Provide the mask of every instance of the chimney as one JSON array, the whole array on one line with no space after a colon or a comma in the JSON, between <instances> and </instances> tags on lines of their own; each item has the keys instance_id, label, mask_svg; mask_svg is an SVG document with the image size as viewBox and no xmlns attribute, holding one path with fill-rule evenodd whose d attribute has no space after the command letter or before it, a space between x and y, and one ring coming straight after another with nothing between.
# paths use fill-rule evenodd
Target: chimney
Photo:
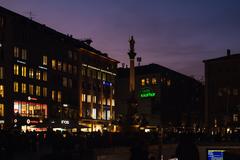
<instances>
[{"instance_id":1,"label":"chimney","mask_svg":"<svg viewBox=\"0 0 240 160\"><path fill-rule=\"evenodd\" d=\"M227 56L230 56L231 54L231 50L229 49L227 49Z\"/></svg>"}]
</instances>

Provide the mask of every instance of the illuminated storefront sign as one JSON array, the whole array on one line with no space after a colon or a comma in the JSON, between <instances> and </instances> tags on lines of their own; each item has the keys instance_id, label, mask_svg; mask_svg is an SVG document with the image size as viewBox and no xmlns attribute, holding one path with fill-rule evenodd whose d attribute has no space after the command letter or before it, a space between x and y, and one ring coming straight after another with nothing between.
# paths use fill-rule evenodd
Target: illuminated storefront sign
<instances>
[{"instance_id":1,"label":"illuminated storefront sign","mask_svg":"<svg viewBox=\"0 0 240 160\"><path fill-rule=\"evenodd\" d=\"M69 120L61 120L61 124L68 124L66 125L70 124Z\"/></svg>"},{"instance_id":2,"label":"illuminated storefront sign","mask_svg":"<svg viewBox=\"0 0 240 160\"><path fill-rule=\"evenodd\" d=\"M0 124L4 124L5 121L4 120L0 120Z\"/></svg>"},{"instance_id":3,"label":"illuminated storefront sign","mask_svg":"<svg viewBox=\"0 0 240 160\"><path fill-rule=\"evenodd\" d=\"M144 89L140 91L140 96L141 98L154 97L156 96L156 93L150 89Z\"/></svg>"},{"instance_id":4,"label":"illuminated storefront sign","mask_svg":"<svg viewBox=\"0 0 240 160\"><path fill-rule=\"evenodd\" d=\"M103 81L103 85L106 86L112 86L112 83L111 82Z\"/></svg>"}]
</instances>

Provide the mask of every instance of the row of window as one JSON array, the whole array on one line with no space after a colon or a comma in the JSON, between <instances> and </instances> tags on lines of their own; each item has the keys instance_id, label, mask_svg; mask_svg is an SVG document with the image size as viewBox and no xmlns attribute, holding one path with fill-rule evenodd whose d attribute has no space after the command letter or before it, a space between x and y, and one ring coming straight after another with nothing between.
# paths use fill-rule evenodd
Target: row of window
<instances>
[{"instance_id":1,"label":"row of window","mask_svg":"<svg viewBox=\"0 0 240 160\"><path fill-rule=\"evenodd\" d=\"M15 46L13 50L14 54L14 57L17 58L21 58L23 60L27 60L27 50L23 48L20 48Z\"/></svg>"},{"instance_id":2,"label":"row of window","mask_svg":"<svg viewBox=\"0 0 240 160\"><path fill-rule=\"evenodd\" d=\"M47 80L47 71L35 70L33 68L29 68L27 73L27 67L25 66L19 66L18 64L14 64L14 68L13 69L14 75L20 75L24 77L34 78L34 77L38 80L48 81Z\"/></svg>"},{"instance_id":3,"label":"row of window","mask_svg":"<svg viewBox=\"0 0 240 160\"><path fill-rule=\"evenodd\" d=\"M82 95L82 102L92 103L90 102L92 102L96 104L97 103L97 99L96 96L89 95L83 94ZM102 100L102 104L105 105L106 105L110 106L110 102L112 100L108 99L104 98ZM112 106L115 106L115 101L113 98L112 101ZM98 102L98 104L101 104L101 99L99 99Z\"/></svg>"},{"instance_id":4,"label":"row of window","mask_svg":"<svg viewBox=\"0 0 240 160\"><path fill-rule=\"evenodd\" d=\"M52 69L55 70L66 72L70 73L70 74L74 73L72 74L77 75L77 66L65 63L63 63L60 61L58 61L54 59L52 59L51 64ZM46 64L43 60L43 64L45 65Z\"/></svg>"},{"instance_id":5,"label":"row of window","mask_svg":"<svg viewBox=\"0 0 240 160\"><path fill-rule=\"evenodd\" d=\"M62 83L63 87L73 88L72 87L72 79L70 78L68 79L67 77L63 77L62 79Z\"/></svg>"},{"instance_id":6,"label":"row of window","mask_svg":"<svg viewBox=\"0 0 240 160\"><path fill-rule=\"evenodd\" d=\"M91 116L90 108L87 108L87 107L83 109L83 117L90 117L94 119L99 119L110 120L111 116L111 113L109 109L103 109L103 113L101 110L102 109L92 108L92 114ZM112 115L112 118L114 118L114 112Z\"/></svg>"},{"instance_id":7,"label":"row of window","mask_svg":"<svg viewBox=\"0 0 240 160\"><path fill-rule=\"evenodd\" d=\"M89 68L83 67L82 68L81 72L82 76L86 76L94 79L97 79L111 82L111 80L112 82L114 77L112 75L99 71Z\"/></svg>"},{"instance_id":8,"label":"row of window","mask_svg":"<svg viewBox=\"0 0 240 160\"><path fill-rule=\"evenodd\" d=\"M152 79L148 78L142 78L140 83L142 87L143 86L152 84L153 85L157 85L157 79L155 78L150 78ZM160 82L161 81L162 82L166 82L167 86L170 86L171 84L171 80L166 80L166 78L161 78Z\"/></svg>"}]
</instances>

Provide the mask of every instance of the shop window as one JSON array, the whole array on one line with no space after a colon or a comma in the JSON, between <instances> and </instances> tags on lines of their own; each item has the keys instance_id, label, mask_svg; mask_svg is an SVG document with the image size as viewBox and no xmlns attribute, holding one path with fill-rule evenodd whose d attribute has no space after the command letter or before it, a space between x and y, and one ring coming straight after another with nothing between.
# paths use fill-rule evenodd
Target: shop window
<instances>
[{"instance_id":1,"label":"shop window","mask_svg":"<svg viewBox=\"0 0 240 160\"><path fill-rule=\"evenodd\" d=\"M53 89L52 92L51 96L53 101L55 100L55 91Z\"/></svg>"},{"instance_id":2,"label":"shop window","mask_svg":"<svg viewBox=\"0 0 240 160\"><path fill-rule=\"evenodd\" d=\"M20 50L18 47L14 46L14 56L15 58L19 58Z\"/></svg>"},{"instance_id":3,"label":"shop window","mask_svg":"<svg viewBox=\"0 0 240 160\"><path fill-rule=\"evenodd\" d=\"M102 80L106 80L106 73L102 73Z\"/></svg>"},{"instance_id":4,"label":"shop window","mask_svg":"<svg viewBox=\"0 0 240 160\"><path fill-rule=\"evenodd\" d=\"M27 60L27 50L26 49L22 49L22 58L23 60Z\"/></svg>"},{"instance_id":5,"label":"shop window","mask_svg":"<svg viewBox=\"0 0 240 160\"><path fill-rule=\"evenodd\" d=\"M141 86L144 86L145 84L145 79L141 79Z\"/></svg>"},{"instance_id":6,"label":"shop window","mask_svg":"<svg viewBox=\"0 0 240 160\"><path fill-rule=\"evenodd\" d=\"M27 73L26 68L26 66L22 66L21 72L23 73L21 73L23 77L26 77Z\"/></svg>"},{"instance_id":7,"label":"shop window","mask_svg":"<svg viewBox=\"0 0 240 160\"><path fill-rule=\"evenodd\" d=\"M14 75L19 75L19 65L15 64L14 65Z\"/></svg>"},{"instance_id":8,"label":"shop window","mask_svg":"<svg viewBox=\"0 0 240 160\"><path fill-rule=\"evenodd\" d=\"M29 94L32 95L34 94L34 86L30 84L29 85Z\"/></svg>"},{"instance_id":9,"label":"shop window","mask_svg":"<svg viewBox=\"0 0 240 160\"><path fill-rule=\"evenodd\" d=\"M61 102L61 91L58 91L57 96L57 101L60 102Z\"/></svg>"},{"instance_id":10,"label":"shop window","mask_svg":"<svg viewBox=\"0 0 240 160\"><path fill-rule=\"evenodd\" d=\"M36 86L36 94L37 96L41 96L41 87L40 86Z\"/></svg>"},{"instance_id":11,"label":"shop window","mask_svg":"<svg viewBox=\"0 0 240 160\"><path fill-rule=\"evenodd\" d=\"M52 69L56 70L56 60L53 59L52 62Z\"/></svg>"},{"instance_id":12,"label":"shop window","mask_svg":"<svg viewBox=\"0 0 240 160\"><path fill-rule=\"evenodd\" d=\"M47 81L47 72L45 71L43 71L43 81Z\"/></svg>"},{"instance_id":13,"label":"shop window","mask_svg":"<svg viewBox=\"0 0 240 160\"><path fill-rule=\"evenodd\" d=\"M2 85L0 85L0 97L2 97L3 99L4 95L4 86Z\"/></svg>"},{"instance_id":14,"label":"shop window","mask_svg":"<svg viewBox=\"0 0 240 160\"><path fill-rule=\"evenodd\" d=\"M45 87L43 87L43 96L46 97L47 97L47 88Z\"/></svg>"},{"instance_id":15,"label":"shop window","mask_svg":"<svg viewBox=\"0 0 240 160\"><path fill-rule=\"evenodd\" d=\"M30 68L29 71L29 78L34 78L34 69Z\"/></svg>"},{"instance_id":16,"label":"shop window","mask_svg":"<svg viewBox=\"0 0 240 160\"><path fill-rule=\"evenodd\" d=\"M157 82L156 78L152 78L152 85L156 85L157 83Z\"/></svg>"},{"instance_id":17,"label":"shop window","mask_svg":"<svg viewBox=\"0 0 240 160\"><path fill-rule=\"evenodd\" d=\"M4 68L2 67L0 67L0 79L3 79L4 77Z\"/></svg>"},{"instance_id":18,"label":"shop window","mask_svg":"<svg viewBox=\"0 0 240 160\"><path fill-rule=\"evenodd\" d=\"M19 90L18 82L14 82L14 92L18 92Z\"/></svg>"},{"instance_id":19,"label":"shop window","mask_svg":"<svg viewBox=\"0 0 240 160\"><path fill-rule=\"evenodd\" d=\"M22 83L21 89L22 93L26 93L26 83Z\"/></svg>"},{"instance_id":20,"label":"shop window","mask_svg":"<svg viewBox=\"0 0 240 160\"><path fill-rule=\"evenodd\" d=\"M43 56L43 60L42 64L45 65L47 65L48 61L48 57L47 56Z\"/></svg>"},{"instance_id":21,"label":"shop window","mask_svg":"<svg viewBox=\"0 0 240 160\"><path fill-rule=\"evenodd\" d=\"M0 104L0 117L4 117L4 104Z\"/></svg>"},{"instance_id":22,"label":"shop window","mask_svg":"<svg viewBox=\"0 0 240 160\"><path fill-rule=\"evenodd\" d=\"M62 64L61 61L58 61L58 69L60 72L62 68Z\"/></svg>"},{"instance_id":23,"label":"shop window","mask_svg":"<svg viewBox=\"0 0 240 160\"><path fill-rule=\"evenodd\" d=\"M37 70L36 73L36 78L37 80L41 80L41 74L40 70Z\"/></svg>"}]
</instances>

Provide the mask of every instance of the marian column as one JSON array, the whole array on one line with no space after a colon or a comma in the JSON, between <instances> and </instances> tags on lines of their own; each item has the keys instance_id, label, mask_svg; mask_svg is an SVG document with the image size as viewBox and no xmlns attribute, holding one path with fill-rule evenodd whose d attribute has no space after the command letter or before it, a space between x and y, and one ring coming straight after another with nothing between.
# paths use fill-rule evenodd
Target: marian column
<instances>
[{"instance_id":1,"label":"marian column","mask_svg":"<svg viewBox=\"0 0 240 160\"><path fill-rule=\"evenodd\" d=\"M129 89L130 93L135 92L135 68L134 64L136 53L133 51L135 50L134 47L135 41L132 35L129 41L130 47L130 51L128 53L130 61L130 74Z\"/></svg>"}]
</instances>

